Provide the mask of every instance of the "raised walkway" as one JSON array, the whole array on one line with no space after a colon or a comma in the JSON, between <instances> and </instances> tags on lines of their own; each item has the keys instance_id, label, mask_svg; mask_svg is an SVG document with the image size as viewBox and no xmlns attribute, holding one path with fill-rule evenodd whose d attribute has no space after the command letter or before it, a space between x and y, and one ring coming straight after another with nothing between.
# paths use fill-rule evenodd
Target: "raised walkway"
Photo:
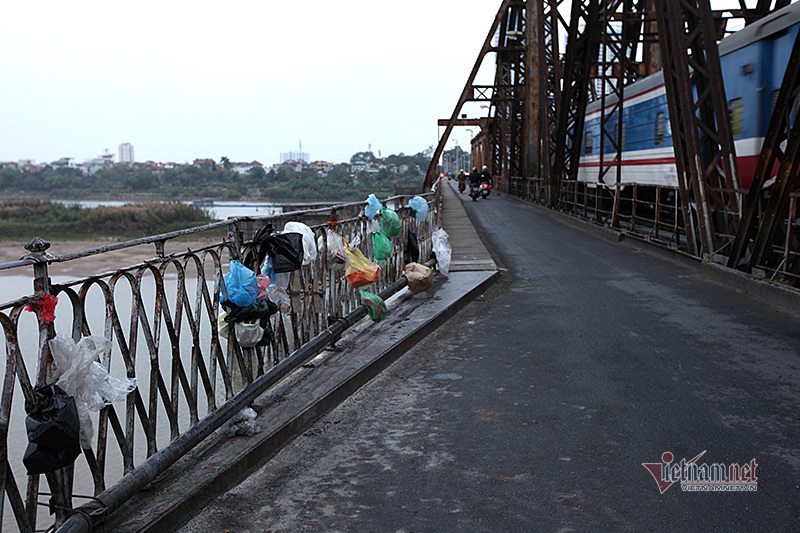
<instances>
[{"instance_id":1,"label":"raised walkway","mask_svg":"<svg viewBox=\"0 0 800 533\"><path fill-rule=\"evenodd\" d=\"M263 465L287 443L304 431L318 418L335 407L446 321L500 276L495 264L471 223L461 202L449 183L443 183L442 227L448 232L452 251L450 277L437 273L434 287L417 296L405 289L388 301L389 314L380 324L364 320L338 342L335 349L327 350L302 369L257 400L253 406L258 414L257 423L261 432L251 437L225 437L225 426L169 469L144 492L126 504L110 517L106 530L124 533L140 531L175 531L201 510L207 502L235 486Z\"/></svg>"}]
</instances>

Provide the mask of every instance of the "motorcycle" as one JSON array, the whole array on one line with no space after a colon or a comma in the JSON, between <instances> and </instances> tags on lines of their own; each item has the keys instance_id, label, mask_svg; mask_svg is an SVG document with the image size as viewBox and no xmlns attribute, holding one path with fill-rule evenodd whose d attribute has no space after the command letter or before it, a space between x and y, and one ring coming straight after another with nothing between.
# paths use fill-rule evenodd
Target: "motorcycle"
<instances>
[{"instance_id":1,"label":"motorcycle","mask_svg":"<svg viewBox=\"0 0 800 533\"><path fill-rule=\"evenodd\" d=\"M463 178L459 180L458 187L459 192L462 193L465 191L466 186L465 179L463 179Z\"/></svg>"},{"instance_id":2,"label":"motorcycle","mask_svg":"<svg viewBox=\"0 0 800 533\"><path fill-rule=\"evenodd\" d=\"M477 201L478 198L488 198L490 191L488 182L484 181L479 184L471 185L469 195L472 199L472 201Z\"/></svg>"}]
</instances>

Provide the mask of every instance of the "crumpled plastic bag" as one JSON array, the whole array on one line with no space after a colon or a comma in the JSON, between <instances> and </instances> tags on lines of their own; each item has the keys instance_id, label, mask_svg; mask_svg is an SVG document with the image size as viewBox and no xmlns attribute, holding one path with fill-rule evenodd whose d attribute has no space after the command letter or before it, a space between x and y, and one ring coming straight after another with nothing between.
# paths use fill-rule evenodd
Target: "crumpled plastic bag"
<instances>
[{"instance_id":1,"label":"crumpled plastic bag","mask_svg":"<svg viewBox=\"0 0 800 533\"><path fill-rule=\"evenodd\" d=\"M347 262L347 256L345 250L344 238L338 233L329 228L326 230L327 252L327 260L328 268L332 270L345 270ZM325 244L320 236L318 243L318 247L321 252L324 248Z\"/></svg>"},{"instance_id":2,"label":"crumpled plastic bag","mask_svg":"<svg viewBox=\"0 0 800 533\"><path fill-rule=\"evenodd\" d=\"M259 290L257 281L254 272L245 266L238 260L231 260L229 266L229 273L225 275L223 279L225 286L220 297L220 301L228 300L241 307L246 307L252 304L257 298Z\"/></svg>"},{"instance_id":3,"label":"crumpled plastic bag","mask_svg":"<svg viewBox=\"0 0 800 533\"><path fill-rule=\"evenodd\" d=\"M440 228L432 234L432 246L436 259L439 271L446 276L449 276L449 270L451 259L452 250L448 239L448 235L445 230Z\"/></svg>"},{"instance_id":4,"label":"crumpled plastic bag","mask_svg":"<svg viewBox=\"0 0 800 533\"><path fill-rule=\"evenodd\" d=\"M421 222L423 222L426 220L428 211L428 202L423 198L419 196L415 196L409 201L408 205L414 212L415 218Z\"/></svg>"},{"instance_id":5,"label":"crumpled plastic bag","mask_svg":"<svg viewBox=\"0 0 800 533\"><path fill-rule=\"evenodd\" d=\"M379 278L381 270L378 265L368 260L359 249L346 248L346 252L348 256L348 264L345 272L345 276L347 280L354 288L359 289L370 285L376 282Z\"/></svg>"},{"instance_id":6,"label":"crumpled plastic bag","mask_svg":"<svg viewBox=\"0 0 800 533\"><path fill-rule=\"evenodd\" d=\"M236 322L234 325L234 329L237 342L242 347L254 347L260 344L265 334L265 328L260 325L259 321L252 322Z\"/></svg>"},{"instance_id":7,"label":"crumpled plastic bag","mask_svg":"<svg viewBox=\"0 0 800 533\"><path fill-rule=\"evenodd\" d=\"M388 259L391 255L393 251L393 246L390 240L380 232L377 232L372 235L374 257L376 261L380 261Z\"/></svg>"},{"instance_id":8,"label":"crumpled plastic bag","mask_svg":"<svg viewBox=\"0 0 800 533\"><path fill-rule=\"evenodd\" d=\"M405 263L419 262L420 252L417 234L411 231L408 231L404 257Z\"/></svg>"},{"instance_id":9,"label":"crumpled plastic bag","mask_svg":"<svg viewBox=\"0 0 800 533\"><path fill-rule=\"evenodd\" d=\"M58 386L53 384L35 386L32 405L26 405L26 409L29 413L25 423L29 442L23 457L23 462L29 475L51 472L69 465L77 458L81 451L80 436L81 427L75 400Z\"/></svg>"},{"instance_id":10,"label":"crumpled plastic bag","mask_svg":"<svg viewBox=\"0 0 800 533\"><path fill-rule=\"evenodd\" d=\"M257 414L252 408L248 407L238 413L231 419L230 424L226 430L225 433L227 437L244 436L252 436L259 432L260 428L255 421Z\"/></svg>"},{"instance_id":11,"label":"crumpled plastic bag","mask_svg":"<svg viewBox=\"0 0 800 533\"><path fill-rule=\"evenodd\" d=\"M267 294L266 290L272 281L268 275L261 274L256 276L258 291L257 299L262 300L267 298Z\"/></svg>"},{"instance_id":12,"label":"crumpled plastic bag","mask_svg":"<svg viewBox=\"0 0 800 533\"><path fill-rule=\"evenodd\" d=\"M302 265L307 265L312 263L316 259L317 255L313 230L308 225L298 222L287 222L284 227L284 233L299 233L303 235L303 254Z\"/></svg>"},{"instance_id":13,"label":"crumpled plastic bag","mask_svg":"<svg viewBox=\"0 0 800 533\"><path fill-rule=\"evenodd\" d=\"M381 229L381 233L387 237L393 237L399 235L402 230L402 223L397 212L385 206L380 209L381 216L380 225Z\"/></svg>"},{"instance_id":14,"label":"crumpled plastic bag","mask_svg":"<svg viewBox=\"0 0 800 533\"><path fill-rule=\"evenodd\" d=\"M374 194L370 194L366 201L365 212L365 216L370 220L372 220L381 208L381 203Z\"/></svg>"},{"instance_id":15,"label":"crumpled plastic bag","mask_svg":"<svg viewBox=\"0 0 800 533\"><path fill-rule=\"evenodd\" d=\"M77 344L65 334L59 333L49 343L55 366L53 373L55 383L78 402L83 401L91 411L98 411L107 405L121 401L136 388L136 378L114 378L98 361L101 355L111 349L113 343L104 337L94 336L83 337Z\"/></svg>"},{"instance_id":16,"label":"crumpled plastic bag","mask_svg":"<svg viewBox=\"0 0 800 533\"><path fill-rule=\"evenodd\" d=\"M271 234L266 240L266 247L267 253L271 258L274 273L284 273L291 272L300 268L304 263L305 248L304 237L303 233L291 232L289 233ZM313 244L313 235L312 237L312 246Z\"/></svg>"},{"instance_id":17,"label":"crumpled plastic bag","mask_svg":"<svg viewBox=\"0 0 800 533\"><path fill-rule=\"evenodd\" d=\"M381 320L386 315L388 311L384 300L377 295L360 289L359 293L362 304L366 307L369 317L376 322Z\"/></svg>"},{"instance_id":18,"label":"crumpled plastic bag","mask_svg":"<svg viewBox=\"0 0 800 533\"><path fill-rule=\"evenodd\" d=\"M402 273L407 280L409 290L414 294L418 294L430 288L433 284L434 278L434 274L432 269L424 265L414 262L412 262L404 266Z\"/></svg>"},{"instance_id":19,"label":"crumpled plastic bag","mask_svg":"<svg viewBox=\"0 0 800 533\"><path fill-rule=\"evenodd\" d=\"M55 310L58 300L57 296L49 294L44 294L27 305L23 310L35 312L41 321L46 324L52 323L55 319Z\"/></svg>"}]
</instances>

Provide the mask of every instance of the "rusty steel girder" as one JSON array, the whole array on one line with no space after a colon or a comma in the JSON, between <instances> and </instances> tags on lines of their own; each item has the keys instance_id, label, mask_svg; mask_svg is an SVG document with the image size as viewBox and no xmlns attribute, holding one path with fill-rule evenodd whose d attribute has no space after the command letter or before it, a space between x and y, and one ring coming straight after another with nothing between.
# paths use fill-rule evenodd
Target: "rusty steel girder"
<instances>
[{"instance_id":1,"label":"rusty steel girder","mask_svg":"<svg viewBox=\"0 0 800 533\"><path fill-rule=\"evenodd\" d=\"M561 102L558 112L558 120L555 135L555 148L553 171L553 177L560 182L567 180L576 181L584 128L585 111L590 92L591 67L598 54L601 35L599 0L575 0L572 4L567 46L563 62L563 76ZM564 188L561 183L559 196L563 196ZM552 197L550 206L557 198Z\"/></svg>"},{"instance_id":2,"label":"rusty steel girder","mask_svg":"<svg viewBox=\"0 0 800 533\"><path fill-rule=\"evenodd\" d=\"M796 238L792 236L792 227L796 214L789 213L790 197L800 189L800 176L797 169L800 164L800 121L796 120L797 112L793 113L793 107L800 93L800 34L797 35L781 85L750 189L744 203L743 212L727 266L749 271L758 266L774 271L781 269L796 276L800 268L800 263L797 259L800 246ZM775 253L776 248L783 248L782 253Z\"/></svg>"},{"instance_id":3,"label":"rusty steel girder","mask_svg":"<svg viewBox=\"0 0 800 533\"><path fill-rule=\"evenodd\" d=\"M720 65L714 21L708 0L656 0L655 4L658 23L664 78L666 89L686 238L690 253L700 257L709 258L721 252L729 245L739 218L739 176Z\"/></svg>"}]
</instances>

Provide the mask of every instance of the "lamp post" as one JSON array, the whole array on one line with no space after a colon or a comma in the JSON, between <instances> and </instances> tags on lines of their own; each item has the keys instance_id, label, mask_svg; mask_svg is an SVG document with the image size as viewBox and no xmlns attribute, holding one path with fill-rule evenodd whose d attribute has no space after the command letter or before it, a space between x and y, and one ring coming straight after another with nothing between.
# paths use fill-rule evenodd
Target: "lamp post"
<instances>
[{"instance_id":1,"label":"lamp post","mask_svg":"<svg viewBox=\"0 0 800 533\"><path fill-rule=\"evenodd\" d=\"M466 128L470 135L470 149L468 153L469 160L469 164L468 165L471 170L472 167L472 152L473 146L472 148L473 133L473 129L469 128Z\"/></svg>"}]
</instances>

